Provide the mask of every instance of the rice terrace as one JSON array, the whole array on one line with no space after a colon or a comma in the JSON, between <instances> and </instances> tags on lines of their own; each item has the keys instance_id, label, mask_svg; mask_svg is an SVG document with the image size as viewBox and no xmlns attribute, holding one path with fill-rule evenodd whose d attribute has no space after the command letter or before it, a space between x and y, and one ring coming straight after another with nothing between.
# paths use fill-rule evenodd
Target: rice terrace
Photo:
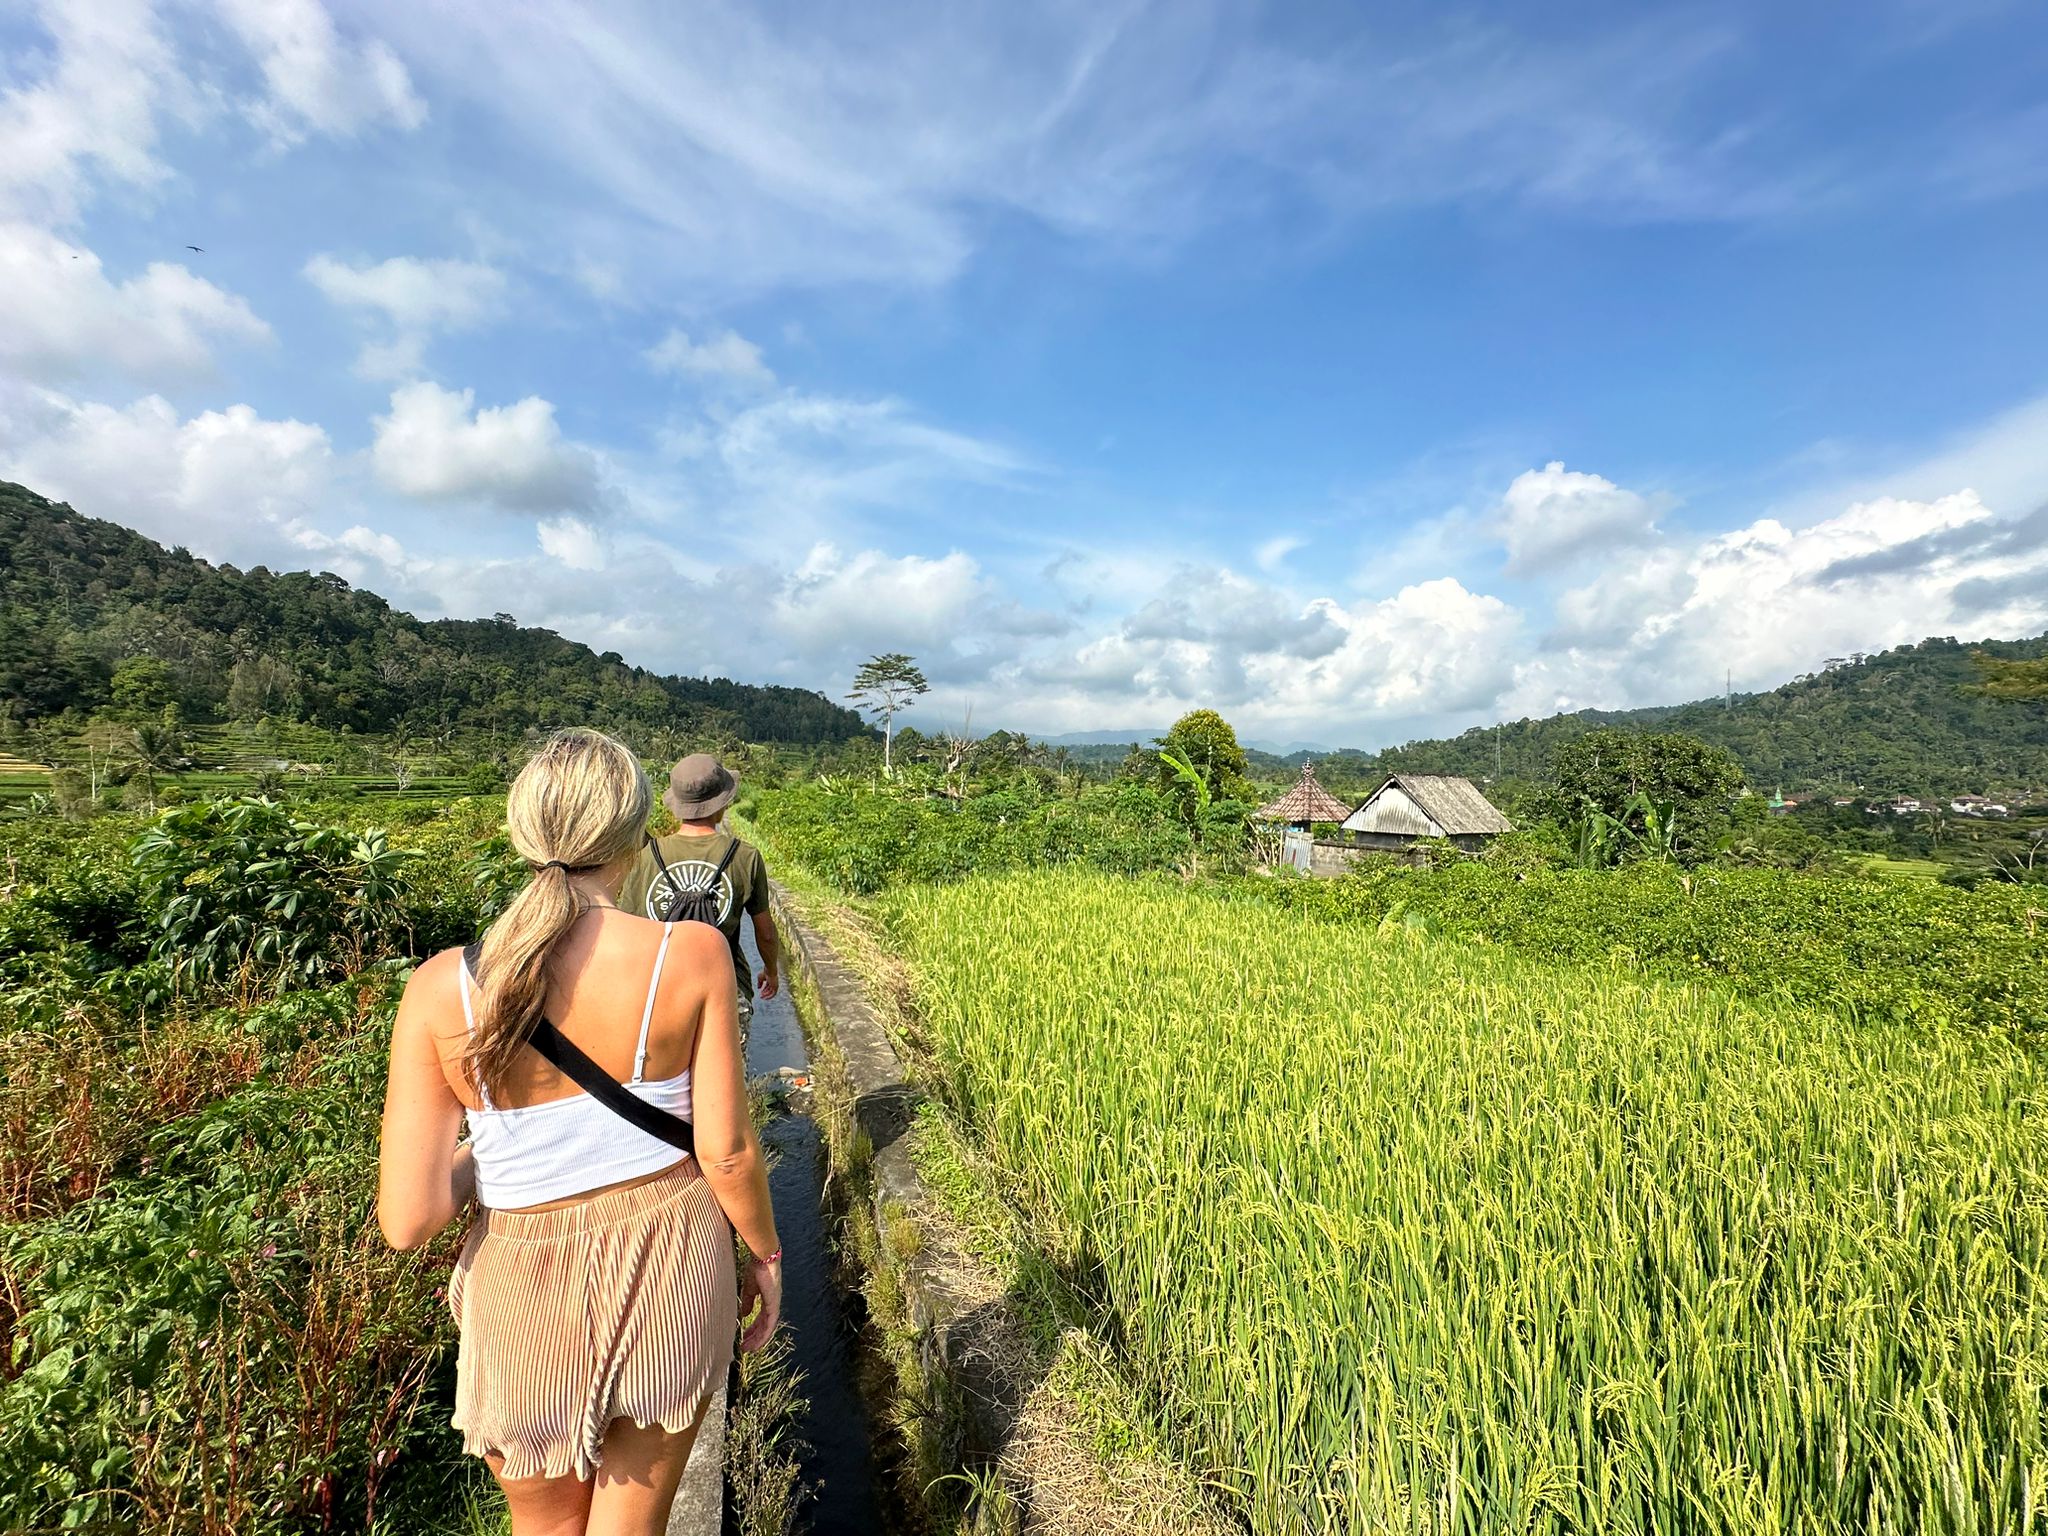
<instances>
[{"instance_id":1,"label":"rice terrace","mask_svg":"<svg viewBox=\"0 0 2048 1536\"><path fill-rule=\"evenodd\" d=\"M2048 313L2038 304L2048 24L2026 7L1879 2L1849 21L1739 1L1710 15L1601 0L1539 23L1512 6L781 7L51 0L0 16L0 1533L296 1536L2048 1536Z\"/></svg>"}]
</instances>

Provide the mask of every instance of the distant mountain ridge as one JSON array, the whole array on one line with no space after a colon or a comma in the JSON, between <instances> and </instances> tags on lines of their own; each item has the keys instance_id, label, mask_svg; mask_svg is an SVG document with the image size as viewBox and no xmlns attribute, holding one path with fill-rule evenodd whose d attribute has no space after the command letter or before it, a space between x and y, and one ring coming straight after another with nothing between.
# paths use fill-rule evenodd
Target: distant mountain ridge
<instances>
[{"instance_id":1,"label":"distant mountain ridge","mask_svg":"<svg viewBox=\"0 0 2048 1536\"><path fill-rule=\"evenodd\" d=\"M27 720L121 703L150 709L173 703L192 721L268 713L332 729L431 732L453 728L511 731L584 723L611 730L735 736L761 742L826 743L872 734L858 714L814 691L654 673L541 628L519 626L508 618L422 621L332 574L218 566L0 480L0 711Z\"/></svg>"},{"instance_id":2,"label":"distant mountain ridge","mask_svg":"<svg viewBox=\"0 0 2048 1536\"><path fill-rule=\"evenodd\" d=\"M1361 776L1408 771L1544 782L1558 746L1600 727L1686 732L1733 752L1753 787L1863 795L2048 792L2048 708L1982 697L1968 690L1978 678L1971 651L2007 660L2048 657L2048 635L2026 640L1966 642L1941 637L1836 664L1766 692L1621 711L1589 710L1475 728L1453 738L1411 742L1375 753L1348 751L1326 756L1334 771ZM1297 766L1306 752L1288 758Z\"/></svg>"},{"instance_id":3,"label":"distant mountain ridge","mask_svg":"<svg viewBox=\"0 0 2048 1536\"><path fill-rule=\"evenodd\" d=\"M1294 742L1281 751L1271 741L1243 740L1253 772L1269 777L1295 771L1309 758L1324 766L1324 777L1349 782L1396 772L1451 773L1475 779L1547 782L1558 747L1599 727L1690 733L1734 752L1753 786L1867 795L2048 792L2048 710L1980 697L1968 691L1978 676L1970 652L2007 659L2048 657L2048 635L2026 640L1966 642L1944 637L1850 659L1765 692L1616 711L1590 709L1475 728L1453 738L1417 740L1374 752ZM1104 730L1035 738L1049 745L1092 748L1151 743L1162 730Z\"/></svg>"}]
</instances>

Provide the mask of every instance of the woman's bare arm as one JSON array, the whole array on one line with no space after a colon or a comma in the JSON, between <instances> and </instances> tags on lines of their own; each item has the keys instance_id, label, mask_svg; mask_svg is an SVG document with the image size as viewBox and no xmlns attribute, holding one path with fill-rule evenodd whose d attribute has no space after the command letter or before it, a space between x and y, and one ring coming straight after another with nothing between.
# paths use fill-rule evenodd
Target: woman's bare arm
<instances>
[{"instance_id":1,"label":"woman's bare arm","mask_svg":"<svg viewBox=\"0 0 2048 1536\"><path fill-rule=\"evenodd\" d=\"M705 1181L730 1222L747 1244L752 1259L741 1275L739 1309L742 1320L752 1317L739 1339L742 1351L758 1350L768 1342L778 1324L781 1298L780 1241L776 1234L765 1165L750 1115L737 1017L736 982L724 934L708 925L684 923L679 928L692 963L685 967L693 986L706 986L692 1060L693 1111L697 1159Z\"/></svg>"},{"instance_id":2,"label":"woman's bare arm","mask_svg":"<svg viewBox=\"0 0 2048 1536\"><path fill-rule=\"evenodd\" d=\"M431 1240L474 1197L474 1169L468 1146L457 1147L463 1107L447 1083L431 1029L432 1021L455 995L456 969L452 952L422 964L408 984L394 1024L381 1138L377 1212L380 1229L393 1248L413 1249Z\"/></svg>"},{"instance_id":3,"label":"woman's bare arm","mask_svg":"<svg viewBox=\"0 0 2048 1536\"><path fill-rule=\"evenodd\" d=\"M725 1214L753 1254L766 1255L779 1250L765 1168L750 1112L737 1022L736 984L724 935L705 924L679 924L674 939L691 963L682 969L707 989L691 1062L695 1145L700 1168Z\"/></svg>"}]
</instances>

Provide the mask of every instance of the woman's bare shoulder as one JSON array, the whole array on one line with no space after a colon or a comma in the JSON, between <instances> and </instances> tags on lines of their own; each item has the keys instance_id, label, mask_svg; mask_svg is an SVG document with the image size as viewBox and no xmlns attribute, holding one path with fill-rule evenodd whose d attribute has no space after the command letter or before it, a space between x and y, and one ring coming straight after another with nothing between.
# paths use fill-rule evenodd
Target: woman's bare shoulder
<instances>
[{"instance_id":1,"label":"woman's bare shoulder","mask_svg":"<svg viewBox=\"0 0 2048 1536\"><path fill-rule=\"evenodd\" d=\"M406 992L438 986L452 986L454 977L461 963L462 950L458 947L442 950L416 965L408 982Z\"/></svg>"},{"instance_id":2,"label":"woman's bare shoulder","mask_svg":"<svg viewBox=\"0 0 2048 1536\"><path fill-rule=\"evenodd\" d=\"M678 921L672 925L671 945L680 947L681 952L702 955L729 953L728 942L722 930L706 922L694 921Z\"/></svg>"},{"instance_id":3,"label":"woman's bare shoulder","mask_svg":"<svg viewBox=\"0 0 2048 1536\"><path fill-rule=\"evenodd\" d=\"M416 1024L434 1034L461 1033L466 1032L459 1015L459 971L462 953L461 948L451 948L435 954L416 966L406 984L399 1009L399 1027L404 1028Z\"/></svg>"}]
</instances>

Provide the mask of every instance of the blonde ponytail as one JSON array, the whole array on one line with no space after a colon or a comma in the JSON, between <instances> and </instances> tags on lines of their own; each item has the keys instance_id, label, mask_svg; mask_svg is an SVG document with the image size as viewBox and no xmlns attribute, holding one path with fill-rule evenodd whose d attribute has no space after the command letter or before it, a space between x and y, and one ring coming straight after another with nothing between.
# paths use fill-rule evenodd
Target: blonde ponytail
<instances>
[{"instance_id":1,"label":"blonde ponytail","mask_svg":"<svg viewBox=\"0 0 2048 1536\"><path fill-rule=\"evenodd\" d=\"M476 1033L465 1061L473 1081L494 1092L500 1090L545 1008L548 962L556 945L593 902L574 884L571 876L600 869L631 856L642 842L652 791L637 758L622 744L596 731L574 728L554 734L522 769L507 795L507 825L511 843L533 868L532 877L485 932L477 974Z\"/></svg>"}]
</instances>

